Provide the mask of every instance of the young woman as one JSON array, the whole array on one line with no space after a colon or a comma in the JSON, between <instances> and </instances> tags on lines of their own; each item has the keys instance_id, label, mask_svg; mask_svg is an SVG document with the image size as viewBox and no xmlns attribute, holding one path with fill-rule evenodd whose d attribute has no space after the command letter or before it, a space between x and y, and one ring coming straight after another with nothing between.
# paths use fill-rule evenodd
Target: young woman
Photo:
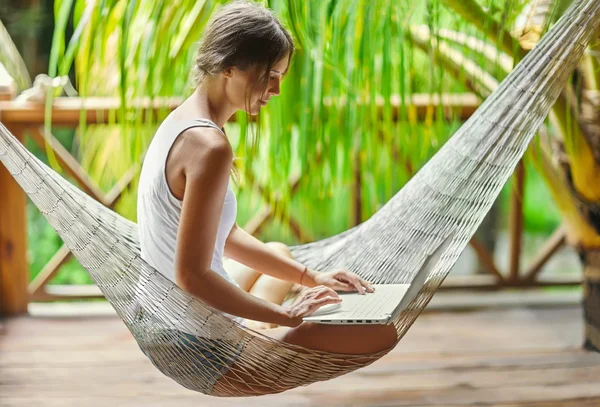
<instances>
[{"instance_id":1,"label":"young woman","mask_svg":"<svg viewBox=\"0 0 600 407\"><path fill-rule=\"evenodd\" d=\"M138 220L143 258L186 291L241 323L251 324L247 320L279 327L262 331L267 335L286 342L317 350L356 355L373 353L390 348L397 340L394 326L340 326L305 323L301 320L323 306L342 301L334 290L345 291L372 292L370 284L345 269L316 272L293 259L286 245L276 242L262 243L236 224L237 202L230 181L234 158L232 148L223 126L237 110L242 110L254 116L280 92L281 83L288 70L294 50L292 37L270 11L254 3L238 1L223 6L214 16L203 34L195 63L197 73L195 92L170 114L158 129L145 157L140 178L138 202ZM306 286L292 305L285 307L280 304L294 283ZM222 377L214 377L215 384Z\"/></svg>"}]
</instances>

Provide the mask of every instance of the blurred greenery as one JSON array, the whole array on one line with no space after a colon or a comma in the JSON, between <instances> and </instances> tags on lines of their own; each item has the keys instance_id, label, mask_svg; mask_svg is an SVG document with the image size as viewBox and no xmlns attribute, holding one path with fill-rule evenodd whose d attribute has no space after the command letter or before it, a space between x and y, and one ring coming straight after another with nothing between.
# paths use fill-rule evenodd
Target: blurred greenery
<instances>
[{"instance_id":1,"label":"blurred greenery","mask_svg":"<svg viewBox=\"0 0 600 407\"><path fill-rule=\"evenodd\" d=\"M313 232L317 240L343 231L350 227L348 212L350 193L349 188L340 188L333 192L332 196L317 196L306 184L302 184L290 204L291 214L301 225L315 225ZM524 225L526 234L550 234L560 223L560 214L545 184L534 166L528 163L526 167L526 176L524 208ZM29 257L31 268L31 279L35 278L42 268L62 245L62 240L29 199L28 210ZM236 192L238 201L238 223L242 226L264 207L264 201L254 192L248 189L242 189ZM88 273L82 268L77 260L72 258L50 282L52 284L84 284L93 283ZM258 237L263 241L283 241L289 244L301 243L285 224L276 219L264 225ZM498 228L504 228L507 223L509 196L513 185L509 182L504 188L500 196L501 217L498 222ZM69 149L73 149L74 134L73 130L55 129L53 134ZM26 146L41 160L48 163L44 152L29 139ZM341 208L337 211L314 211L309 208L319 205L323 207ZM375 184L382 203L386 192L384 184ZM449 133L454 130L455 125L444 129Z\"/></svg>"},{"instance_id":2,"label":"blurred greenery","mask_svg":"<svg viewBox=\"0 0 600 407\"><path fill-rule=\"evenodd\" d=\"M526 193L526 197L524 201L524 209L525 231L531 233L550 234L560 225L561 221L560 213L546 184L537 170L530 162L526 162L525 167L528 174L525 185Z\"/></svg>"},{"instance_id":3,"label":"blurred greenery","mask_svg":"<svg viewBox=\"0 0 600 407\"><path fill-rule=\"evenodd\" d=\"M525 190L523 208L524 232L531 234L550 234L561 224L561 216L547 185L537 169L532 163L525 161L525 169L526 173L525 184ZM514 178L503 189L500 197L501 203L501 218L498 223L501 225L507 225L509 208L509 196L514 187Z\"/></svg>"},{"instance_id":4,"label":"blurred greenery","mask_svg":"<svg viewBox=\"0 0 600 407\"><path fill-rule=\"evenodd\" d=\"M441 109L430 109L423 122L418 122L406 99L417 93L441 94L476 91L461 64L453 74L436 53L438 30L445 28L479 39L490 40L476 27L510 29L528 1L481 0L477 2L486 12L486 21L468 21L456 12L461 6L459 0L397 1L380 0L322 1L264 0L292 31L299 47L279 98L275 98L262 115L260 149L252 156L246 150L252 139L243 114L237 115L237 123L227 123L227 131L243 165L243 173L252 173L258 183L268 185L273 192L268 201L273 204L277 194L290 213L315 240L339 233L353 226L353 170L358 152L363 191L361 220L365 220L386 203L462 124L455 119L447 119ZM56 128L52 131L67 148L75 152L85 168L105 191L135 162L139 161L161 116L146 124L143 112L129 111L125 105L135 96L187 96L192 91L189 76L197 40L208 18L224 0L167 2L163 0L127 3L75 0L55 3L55 30L49 66L50 74L71 74L81 95L121 96L124 108L113 116L108 126L83 125L77 132ZM550 233L560 222L559 213L544 182L533 166L528 164L524 212L527 233ZM61 240L35 208L28 203L31 274L33 278L61 245ZM264 207L265 201L243 181L238 192L238 224L243 225ZM499 81L505 76L498 60L483 56L475 47L454 44L463 56ZM264 241L278 240L291 244L299 243L287 226L282 226L280 210L258 237ZM75 260L71 260L51 283L83 283L91 280ZM115 209L122 215L135 220L135 183ZM505 225L511 182L500 195L501 219L498 224ZM303 181L292 198L287 180L300 171ZM416 27L427 28L432 35L419 43L411 30ZM397 121L393 120L392 95L400 95ZM48 162L41 150L31 143L27 145L41 159Z\"/></svg>"}]
</instances>

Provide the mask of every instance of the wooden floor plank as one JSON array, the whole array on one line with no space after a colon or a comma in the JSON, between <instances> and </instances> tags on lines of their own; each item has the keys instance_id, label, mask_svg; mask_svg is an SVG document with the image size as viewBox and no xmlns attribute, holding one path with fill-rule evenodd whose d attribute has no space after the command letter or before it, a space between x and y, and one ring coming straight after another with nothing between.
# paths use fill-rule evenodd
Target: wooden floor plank
<instances>
[{"instance_id":1,"label":"wooden floor plank","mask_svg":"<svg viewBox=\"0 0 600 407\"><path fill-rule=\"evenodd\" d=\"M245 399L212 398L188 390L160 374L143 355L125 325L116 316L74 317L21 317L4 321L4 330L0 330L0 406L48 406L184 406L374 406L463 406L600 407L600 387L596 385L600 372L600 354L584 352L581 348L583 327L580 307L564 305L554 308L484 310L465 312L435 312L422 315L394 351L379 361L363 369L334 380L315 384L277 395Z\"/></svg>"}]
</instances>

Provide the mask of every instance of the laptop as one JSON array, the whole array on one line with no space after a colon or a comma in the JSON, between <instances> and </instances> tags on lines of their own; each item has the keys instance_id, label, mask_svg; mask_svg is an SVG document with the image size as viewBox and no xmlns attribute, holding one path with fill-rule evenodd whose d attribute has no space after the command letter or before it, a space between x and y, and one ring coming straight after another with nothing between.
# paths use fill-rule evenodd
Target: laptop
<instances>
[{"instance_id":1,"label":"laptop","mask_svg":"<svg viewBox=\"0 0 600 407\"><path fill-rule=\"evenodd\" d=\"M389 324L401 312L402 312L417 295L425 283L428 275L438 262L451 241L451 233L425 261L410 284L385 284L373 285L375 292L363 295L356 292L337 292L343 301L339 304L330 304L320 308L309 316L304 317L303 321L325 324Z\"/></svg>"}]
</instances>

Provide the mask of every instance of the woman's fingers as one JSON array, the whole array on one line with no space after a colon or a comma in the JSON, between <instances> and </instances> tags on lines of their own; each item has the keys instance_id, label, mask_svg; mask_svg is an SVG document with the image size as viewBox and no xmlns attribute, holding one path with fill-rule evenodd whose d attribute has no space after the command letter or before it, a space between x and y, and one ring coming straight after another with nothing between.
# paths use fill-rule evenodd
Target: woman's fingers
<instances>
[{"instance_id":1,"label":"woman's fingers","mask_svg":"<svg viewBox=\"0 0 600 407\"><path fill-rule=\"evenodd\" d=\"M326 295L332 296L338 298L339 298L339 296L332 288L324 286L318 286L320 287L315 287L319 289L318 292L317 297L320 297Z\"/></svg>"},{"instance_id":2,"label":"woman's fingers","mask_svg":"<svg viewBox=\"0 0 600 407\"><path fill-rule=\"evenodd\" d=\"M326 297L313 302L310 306L310 311L311 313L320 308L326 305L333 304L341 303L342 302L341 298L337 297L338 298L332 297Z\"/></svg>"},{"instance_id":3,"label":"woman's fingers","mask_svg":"<svg viewBox=\"0 0 600 407\"><path fill-rule=\"evenodd\" d=\"M350 279L350 285L354 287L359 293L363 295L366 294L365 290L359 278L355 277Z\"/></svg>"},{"instance_id":4,"label":"woman's fingers","mask_svg":"<svg viewBox=\"0 0 600 407\"><path fill-rule=\"evenodd\" d=\"M344 286L343 289L349 291L356 291L363 295L367 292L373 292L368 289L368 285L364 284L365 282L357 276L352 273L347 272L347 274L339 277L341 278L338 281Z\"/></svg>"},{"instance_id":5,"label":"woman's fingers","mask_svg":"<svg viewBox=\"0 0 600 407\"><path fill-rule=\"evenodd\" d=\"M328 297L315 301L317 302L313 303L319 306L322 306L333 303L338 303L342 302L342 299L338 297Z\"/></svg>"},{"instance_id":6,"label":"woman's fingers","mask_svg":"<svg viewBox=\"0 0 600 407\"><path fill-rule=\"evenodd\" d=\"M317 310L322 307L329 304L334 304L341 303L342 299L338 297L329 296L317 299L307 300L304 305L307 308L302 312L302 316L307 316L313 314Z\"/></svg>"},{"instance_id":7,"label":"woman's fingers","mask_svg":"<svg viewBox=\"0 0 600 407\"><path fill-rule=\"evenodd\" d=\"M352 273L351 272L352 276L350 279L352 285L356 290L362 294L365 294L365 291L370 293L374 292L374 289L369 281L367 281Z\"/></svg>"},{"instance_id":8,"label":"woman's fingers","mask_svg":"<svg viewBox=\"0 0 600 407\"><path fill-rule=\"evenodd\" d=\"M374 288L373 288L371 283L365 280L361 280L361 284L365 287L366 287L366 291L371 293L374 292Z\"/></svg>"}]
</instances>

